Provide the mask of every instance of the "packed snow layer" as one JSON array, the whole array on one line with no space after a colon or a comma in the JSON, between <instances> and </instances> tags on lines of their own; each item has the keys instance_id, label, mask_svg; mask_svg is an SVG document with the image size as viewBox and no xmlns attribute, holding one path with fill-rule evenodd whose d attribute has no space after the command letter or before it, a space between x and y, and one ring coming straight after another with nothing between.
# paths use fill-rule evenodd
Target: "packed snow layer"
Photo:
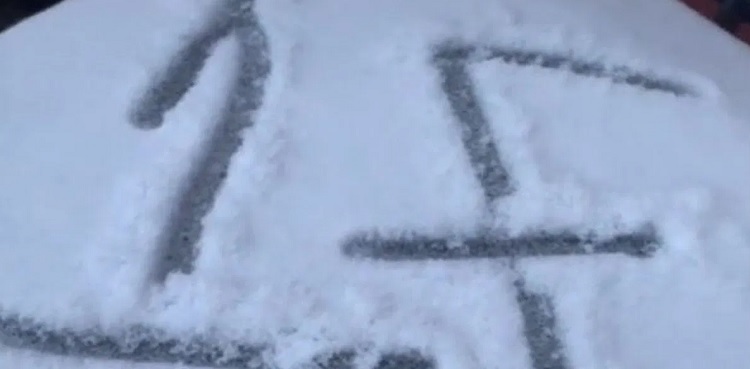
<instances>
[{"instance_id":1,"label":"packed snow layer","mask_svg":"<svg viewBox=\"0 0 750 369\"><path fill-rule=\"evenodd\" d=\"M279 367L290 368L331 347L372 343L378 347L417 347L436 357L442 368L529 368L530 364L512 285L514 276L504 261L464 261L385 264L344 259L339 242L354 231L411 229L426 232L470 232L486 221L479 184L475 181L435 68L430 65L431 46L447 39L570 54L582 59L647 71L691 86L695 94L680 97L565 72L486 61L469 67L501 154L519 190L499 203L494 214L510 232L561 226L610 232L651 220L665 241L653 260L632 260L622 256L579 256L521 261L518 267L532 285L554 297L562 337L572 368L745 368L750 359L750 192L750 117L748 79L744 74L750 55L740 46L671 0L530 1L516 0L259 1L255 7L269 40L272 74L265 83L264 102L234 159L213 210L206 216L194 273L171 275L163 288L147 280L168 206L223 106L236 71L236 40L228 37L215 48L193 89L166 117L162 127L148 132L134 128L128 118L134 104L183 42L205 22L211 3L204 0L114 1L73 0L0 36L0 311L22 314L58 327L147 323L178 335L218 330L233 338L275 342ZM49 359L13 350L0 351L0 366L129 368L137 365L77 359Z\"/></svg>"}]
</instances>

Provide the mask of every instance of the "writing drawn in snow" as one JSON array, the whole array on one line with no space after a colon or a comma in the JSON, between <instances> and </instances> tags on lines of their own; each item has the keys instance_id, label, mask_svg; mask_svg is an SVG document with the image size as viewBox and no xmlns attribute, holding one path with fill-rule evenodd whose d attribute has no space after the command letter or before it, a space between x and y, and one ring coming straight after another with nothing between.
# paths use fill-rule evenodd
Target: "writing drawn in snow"
<instances>
[{"instance_id":1,"label":"writing drawn in snow","mask_svg":"<svg viewBox=\"0 0 750 369\"><path fill-rule=\"evenodd\" d=\"M499 230L487 230L475 235L428 235L401 229L394 237L373 232L364 232L352 235L343 242L342 249L350 257L393 261L434 259L441 260L489 258L506 258L515 278L513 285L517 304L520 310L533 369L565 369L570 367L557 327L554 305L551 296L529 289L523 275L515 267L517 261L526 257L536 257L619 253L635 257L651 257L660 241L653 224L645 224L639 229L605 238L598 237L588 230L550 231L541 229L535 232L515 237L506 236ZM477 62L492 60L510 64L566 71L583 77L608 79L615 83L682 96L694 94L686 85L621 66L609 66L569 56L530 50L496 47L482 47L446 42L435 49L432 61L441 78L441 87L460 129L461 140L476 178L483 192L487 213L491 218L493 205L499 198L512 195L514 191L510 174L503 162L496 143L491 138L493 133L487 117L481 106L469 73L468 66Z\"/></svg>"}]
</instances>

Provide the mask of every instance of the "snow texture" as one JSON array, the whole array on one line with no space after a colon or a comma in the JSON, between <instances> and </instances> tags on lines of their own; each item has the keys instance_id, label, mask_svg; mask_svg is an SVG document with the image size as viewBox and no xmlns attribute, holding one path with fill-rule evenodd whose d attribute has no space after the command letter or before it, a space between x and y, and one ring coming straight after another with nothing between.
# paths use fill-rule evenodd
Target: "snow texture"
<instances>
[{"instance_id":1,"label":"snow texture","mask_svg":"<svg viewBox=\"0 0 750 369\"><path fill-rule=\"evenodd\" d=\"M473 369L478 368L695 368L750 368L750 127L749 50L672 0L346 0L71 0L0 34L0 294L0 368L114 369L200 367ZM408 253L421 244L430 252Z\"/></svg>"}]
</instances>

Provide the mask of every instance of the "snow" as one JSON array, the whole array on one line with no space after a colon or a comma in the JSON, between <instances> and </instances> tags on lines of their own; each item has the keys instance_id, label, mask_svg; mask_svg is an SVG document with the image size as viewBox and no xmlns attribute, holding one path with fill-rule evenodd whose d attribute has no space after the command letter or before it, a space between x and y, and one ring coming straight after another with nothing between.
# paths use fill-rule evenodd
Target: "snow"
<instances>
[{"instance_id":1,"label":"snow","mask_svg":"<svg viewBox=\"0 0 750 369\"><path fill-rule=\"evenodd\" d=\"M664 241L654 258L643 260L614 255L519 260L516 267L530 285L553 296L560 333L572 368L750 368L750 192L750 115L746 49L670 0L539 1L508 0L258 1L255 8L269 40L272 71L265 83L263 103L233 160L214 207L206 217L192 274L172 274L162 287L147 278L158 254L158 239L175 196L223 108L237 69L237 40L232 35L217 44L194 86L155 130L139 130L128 121L132 106L189 34L202 26L215 3L207 0L71 0L0 35L0 313L32 317L53 327L117 327L144 323L178 336L217 331L228 337L250 342L274 342L277 367L291 369L323 351L341 347L416 348L435 357L441 368L531 368L509 264L500 260L386 263L348 260L340 253L340 241L358 230L416 230L425 233L470 232L493 220L512 233L555 228L593 229L604 235L653 221ZM498 203L490 220L435 68L430 65L430 46L447 39L562 53L608 65L623 65L686 84L694 94L677 96L556 70L483 61L467 67L517 191ZM0 366L51 368L156 368L160 365L57 357L0 347Z\"/></svg>"},{"instance_id":2,"label":"snow","mask_svg":"<svg viewBox=\"0 0 750 369\"><path fill-rule=\"evenodd\" d=\"M74 319L70 312L86 316L96 306L82 306L104 302L88 294L86 290L108 291L92 284L103 283L101 270L91 276L86 273L102 267L96 262L104 247L99 235L128 216L128 212L142 212L141 208L122 205L114 190L124 182L133 181L133 173L155 169L157 159L180 147L190 145L190 128L177 131L178 135L164 133L148 137L131 127L126 114L131 101L149 78L146 68L154 68L165 61L159 51L176 48L176 37L198 22L194 9L179 16L158 3L137 9L127 2L114 3L110 6L79 1L64 5L5 34L0 40L0 48L8 51L0 62L3 108L0 141L2 162L0 242L3 246L0 261L4 277L0 287L4 309L26 313L39 318ZM147 244L139 245L141 255L128 259L126 267L139 275L149 253ZM182 169L178 162L161 168L163 178L177 176ZM158 27L162 30L161 37L130 31L134 28ZM100 12L120 11L123 18L107 19ZM113 259L122 251L115 246L102 253ZM89 43L90 35L103 34L105 29L108 39ZM190 119L200 120L201 108L194 109ZM107 216L107 203L116 206L117 212ZM137 16L141 11L150 14L138 17L135 24L128 18ZM59 306L76 306L72 311L61 310ZM108 276L117 275L116 270L107 269ZM153 192L159 183L149 183ZM77 14L88 14L82 22ZM132 284L138 283L130 277L126 282Z\"/></svg>"}]
</instances>

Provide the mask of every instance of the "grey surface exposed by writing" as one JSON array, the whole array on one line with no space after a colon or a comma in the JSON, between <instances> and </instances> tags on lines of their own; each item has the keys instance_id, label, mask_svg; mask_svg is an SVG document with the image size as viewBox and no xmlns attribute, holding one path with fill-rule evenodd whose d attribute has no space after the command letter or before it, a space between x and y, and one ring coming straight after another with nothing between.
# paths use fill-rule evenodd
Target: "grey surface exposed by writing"
<instances>
[{"instance_id":1,"label":"grey surface exposed by writing","mask_svg":"<svg viewBox=\"0 0 750 369\"><path fill-rule=\"evenodd\" d=\"M483 110L480 106L470 77L464 62L455 61L448 63L438 63L437 66L441 76L441 86L447 98L454 115L461 123L460 128L462 141L475 174L484 192L485 200L490 203L502 196L509 195L513 190L511 184L509 174L500 160L500 156L493 137L492 131Z\"/></svg>"},{"instance_id":2,"label":"grey surface exposed by writing","mask_svg":"<svg viewBox=\"0 0 750 369\"><path fill-rule=\"evenodd\" d=\"M33 321L15 316L0 316L0 345L13 348L36 351L47 354L85 358L120 360L137 362L181 364L185 366L238 369L275 369L272 345L258 343L254 344L220 339L216 337L201 336L179 339L171 337L164 332L142 326L134 327L115 333L106 333L99 329L80 331L69 329L52 329ZM404 349L399 351L387 351L380 354L377 362L371 369L433 369L435 365L432 359L415 350ZM318 369L353 369L360 352L352 349L344 349L316 357L307 367Z\"/></svg>"},{"instance_id":3,"label":"grey surface exposed by writing","mask_svg":"<svg viewBox=\"0 0 750 369\"><path fill-rule=\"evenodd\" d=\"M353 349L344 349L334 352L330 352L322 354L314 358L309 368L304 369L356 369L357 351Z\"/></svg>"},{"instance_id":4,"label":"grey surface exposed by writing","mask_svg":"<svg viewBox=\"0 0 750 369\"><path fill-rule=\"evenodd\" d=\"M150 87L139 100L131 113L130 120L134 126L143 129L155 129L162 125L165 113L175 107L188 91L196 82L198 76L215 46L219 40L229 35L231 28L231 21L227 17L215 16L212 21L196 33L188 43L178 50L171 60L163 73L155 78Z\"/></svg>"},{"instance_id":5,"label":"grey surface exposed by writing","mask_svg":"<svg viewBox=\"0 0 750 369\"><path fill-rule=\"evenodd\" d=\"M189 366L208 366L218 368L243 368L270 369L266 359L270 352L269 346L229 342L207 337L198 337L182 340L168 337L165 333L145 327L134 327L123 331L118 334L108 334L100 330L77 331L69 329L52 329L38 323L13 316L0 317L0 344L9 347L36 351L49 354L88 358L124 360L138 362L167 363L178 363Z\"/></svg>"},{"instance_id":6,"label":"grey surface exposed by writing","mask_svg":"<svg viewBox=\"0 0 750 369\"><path fill-rule=\"evenodd\" d=\"M435 362L430 358L414 350L405 350L396 352L388 352L381 354L372 369L432 369L436 368ZM357 369L358 352L353 349L345 349L316 357L308 369Z\"/></svg>"},{"instance_id":7,"label":"grey surface exposed by writing","mask_svg":"<svg viewBox=\"0 0 750 369\"><path fill-rule=\"evenodd\" d=\"M559 337L558 327L553 303L551 297L545 294L535 292L527 287L523 278L517 278L514 282L516 294L516 301L521 311L524 324L524 332L530 351L530 356L533 368L538 369L564 369L569 367L564 351L564 347Z\"/></svg>"},{"instance_id":8,"label":"grey surface exposed by writing","mask_svg":"<svg viewBox=\"0 0 750 369\"><path fill-rule=\"evenodd\" d=\"M660 91L680 96L696 95L696 91L684 83L667 78L657 76L652 73L640 71L621 65L608 65L598 61L586 60L570 54L557 53L508 47L467 45L458 43L447 43L437 47L433 58L438 65L442 64L459 63L463 64L490 60L494 59L508 64L566 71L578 75L587 77L608 79L614 83L628 85L646 90Z\"/></svg>"},{"instance_id":9,"label":"grey surface exposed by writing","mask_svg":"<svg viewBox=\"0 0 750 369\"><path fill-rule=\"evenodd\" d=\"M584 236L569 232L552 233L542 232L515 237L497 236L492 234L474 235L463 237L441 237L413 233L394 237L363 233L354 235L343 242L343 251L347 256L383 260L415 260L434 259L438 260L488 258L506 258L581 255L619 253L636 257L648 257L654 253L659 240L653 227L648 226L640 231L615 235L609 238L597 238Z\"/></svg>"},{"instance_id":10,"label":"grey surface exposed by writing","mask_svg":"<svg viewBox=\"0 0 750 369\"><path fill-rule=\"evenodd\" d=\"M431 359L422 355L415 351L409 352L394 352L381 355L374 369L431 369L436 368L435 362Z\"/></svg>"}]
</instances>

